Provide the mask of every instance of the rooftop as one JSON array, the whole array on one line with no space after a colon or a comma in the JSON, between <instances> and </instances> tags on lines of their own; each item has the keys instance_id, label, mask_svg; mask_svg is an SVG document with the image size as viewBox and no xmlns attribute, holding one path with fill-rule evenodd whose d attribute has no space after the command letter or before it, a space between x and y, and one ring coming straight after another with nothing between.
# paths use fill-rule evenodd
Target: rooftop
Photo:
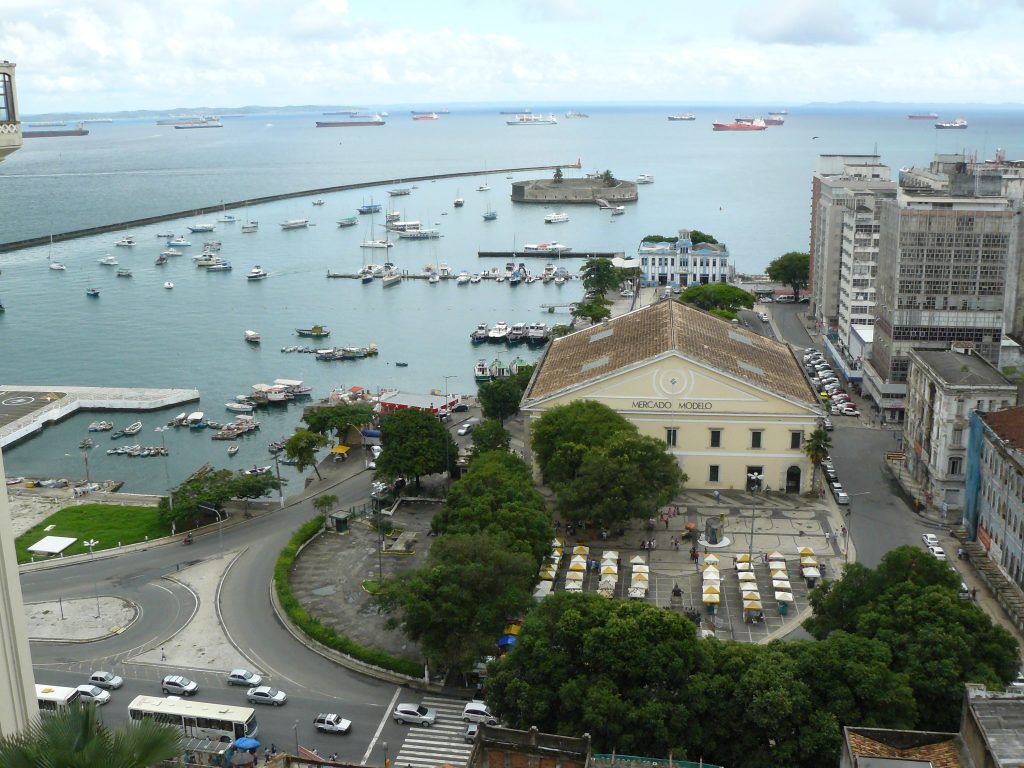
<instances>
[{"instance_id":1,"label":"rooftop","mask_svg":"<svg viewBox=\"0 0 1024 768\"><path fill-rule=\"evenodd\" d=\"M1018 450L1024 449L1024 406L1017 406L998 411L978 414L981 419L991 428L994 433L1012 447Z\"/></svg>"},{"instance_id":2,"label":"rooftop","mask_svg":"<svg viewBox=\"0 0 1024 768\"><path fill-rule=\"evenodd\" d=\"M994 759L989 765L1002 766L1020 766L1024 757L1024 695L1017 693L1007 693L996 691L988 691L982 686L970 685L967 689L967 705L971 711L985 741L985 745L988 756Z\"/></svg>"},{"instance_id":3,"label":"rooftop","mask_svg":"<svg viewBox=\"0 0 1024 768\"><path fill-rule=\"evenodd\" d=\"M804 404L818 406L817 401L789 347L785 344L759 335L703 311L676 301L662 301L552 341L540 362L524 400L535 400L600 378L612 372L665 354L674 352L746 381L752 385Z\"/></svg>"},{"instance_id":4,"label":"rooftop","mask_svg":"<svg viewBox=\"0 0 1024 768\"><path fill-rule=\"evenodd\" d=\"M923 350L915 349L910 352L911 359L920 359L946 386L959 387L1005 387L1014 391L1016 387L995 368L980 356L972 353L964 354L948 350Z\"/></svg>"},{"instance_id":5,"label":"rooftop","mask_svg":"<svg viewBox=\"0 0 1024 768\"><path fill-rule=\"evenodd\" d=\"M888 765L919 766L926 768L960 768L965 764L960 760L959 735L954 733L927 732L851 727L845 727L844 734L856 766L884 766Z\"/></svg>"}]
</instances>

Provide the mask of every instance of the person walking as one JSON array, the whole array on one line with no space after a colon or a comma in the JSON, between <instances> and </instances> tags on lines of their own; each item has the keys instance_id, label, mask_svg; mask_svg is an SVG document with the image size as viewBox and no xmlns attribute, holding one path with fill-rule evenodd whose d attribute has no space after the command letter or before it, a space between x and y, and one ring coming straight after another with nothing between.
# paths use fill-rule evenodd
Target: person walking
<instances>
[{"instance_id":1,"label":"person walking","mask_svg":"<svg viewBox=\"0 0 1024 768\"><path fill-rule=\"evenodd\" d=\"M720 504L720 493L717 489L713 492L713 496L715 500L716 504Z\"/></svg>"}]
</instances>

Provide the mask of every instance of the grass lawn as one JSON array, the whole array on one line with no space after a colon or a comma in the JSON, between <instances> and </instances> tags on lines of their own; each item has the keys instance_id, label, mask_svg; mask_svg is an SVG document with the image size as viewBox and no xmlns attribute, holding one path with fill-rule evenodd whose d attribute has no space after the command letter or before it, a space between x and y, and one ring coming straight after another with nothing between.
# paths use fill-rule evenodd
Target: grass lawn
<instances>
[{"instance_id":1,"label":"grass lawn","mask_svg":"<svg viewBox=\"0 0 1024 768\"><path fill-rule=\"evenodd\" d=\"M158 511L156 507L125 506L94 503L70 506L61 509L16 539L15 546L19 563L31 562L32 557L26 548L48 535L78 538L78 540L64 551L65 556L88 552L88 548L83 545L83 541L93 539L98 541L94 551L115 547L120 543L127 545L149 539L159 538L170 534L170 529L158 521ZM44 530L51 525L56 526L48 531Z\"/></svg>"}]
</instances>

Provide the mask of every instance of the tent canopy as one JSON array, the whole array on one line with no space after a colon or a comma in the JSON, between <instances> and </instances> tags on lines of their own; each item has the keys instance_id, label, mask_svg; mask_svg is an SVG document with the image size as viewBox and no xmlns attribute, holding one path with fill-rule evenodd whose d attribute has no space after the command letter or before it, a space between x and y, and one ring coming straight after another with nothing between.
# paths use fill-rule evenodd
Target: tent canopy
<instances>
[{"instance_id":1,"label":"tent canopy","mask_svg":"<svg viewBox=\"0 0 1024 768\"><path fill-rule=\"evenodd\" d=\"M331 451L332 454L342 455L347 454L350 450L349 446L341 445L337 445L332 448Z\"/></svg>"}]
</instances>

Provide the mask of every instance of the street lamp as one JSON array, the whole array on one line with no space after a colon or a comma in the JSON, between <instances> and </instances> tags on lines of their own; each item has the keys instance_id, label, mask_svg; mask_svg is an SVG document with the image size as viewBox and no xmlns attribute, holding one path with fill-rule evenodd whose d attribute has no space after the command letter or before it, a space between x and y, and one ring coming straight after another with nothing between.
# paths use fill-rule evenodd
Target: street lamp
<instances>
[{"instance_id":1,"label":"street lamp","mask_svg":"<svg viewBox=\"0 0 1024 768\"><path fill-rule=\"evenodd\" d=\"M94 588L97 610L96 618L100 618L101 614L100 607L100 603L98 593L98 583L94 568L93 570ZM83 542L83 544L89 548L90 558L90 566L93 562L93 555L94 547L100 543L98 540L90 539Z\"/></svg>"},{"instance_id":2,"label":"street lamp","mask_svg":"<svg viewBox=\"0 0 1024 768\"><path fill-rule=\"evenodd\" d=\"M448 380L457 377L454 375L447 375L443 377L445 390L445 413L450 419L448 386ZM448 436L446 436L445 443L445 469L449 476L449 480L451 476L449 462L449 444L450 440ZM450 432L450 427L446 426L446 430Z\"/></svg>"},{"instance_id":3,"label":"street lamp","mask_svg":"<svg viewBox=\"0 0 1024 768\"><path fill-rule=\"evenodd\" d=\"M163 461L170 512L173 519L173 495L170 483L165 440L164 433L169 427L166 426L156 427L154 431L160 433Z\"/></svg>"},{"instance_id":4,"label":"street lamp","mask_svg":"<svg viewBox=\"0 0 1024 768\"><path fill-rule=\"evenodd\" d=\"M89 449L88 447L81 447L80 452L81 456L84 462L85 470L86 488L88 489L91 483L89 469L88 461Z\"/></svg>"},{"instance_id":5,"label":"street lamp","mask_svg":"<svg viewBox=\"0 0 1024 768\"><path fill-rule=\"evenodd\" d=\"M295 720L293 727L293 731L295 742L295 754L297 758L299 755L299 744L298 740L297 729L299 724L299 720Z\"/></svg>"},{"instance_id":6,"label":"street lamp","mask_svg":"<svg viewBox=\"0 0 1024 768\"><path fill-rule=\"evenodd\" d=\"M219 510L213 507L201 504L196 505L201 509L215 515L218 522L218 533L220 556L222 559L223 555L223 544L222 531L223 513Z\"/></svg>"},{"instance_id":7,"label":"street lamp","mask_svg":"<svg viewBox=\"0 0 1024 768\"><path fill-rule=\"evenodd\" d=\"M275 464L276 475L278 482L279 503L281 508L284 508L283 487L281 483L281 477L279 463L279 454L274 452L273 457Z\"/></svg>"},{"instance_id":8,"label":"street lamp","mask_svg":"<svg viewBox=\"0 0 1024 768\"><path fill-rule=\"evenodd\" d=\"M386 741L382 741L382 746L384 753L385 758L384 761L384 768L390 768L388 753L388 744Z\"/></svg>"},{"instance_id":9,"label":"street lamp","mask_svg":"<svg viewBox=\"0 0 1024 768\"><path fill-rule=\"evenodd\" d=\"M764 476L756 472L747 473L747 486L752 498L751 525L750 535L748 547L748 555L751 565L753 564L753 548L754 530L756 511L754 497L761 489Z\"/></svg>"},{"instance_id":10,"label":"street lamp","mask_svg":"<svg viewBox=\"0 0 1024 768\"><path fill-rule=\"evenodd\" d=\"M848 519L846 523L843 527L845 532L844 535L844 566L848 564L849 546L849 541L852 535L851 527L852 519L852 505L849 505L845 515ZM871 495L871 491L867 491L849 495L851 499L856 496Z\"/></svg>"}]
</instances>

